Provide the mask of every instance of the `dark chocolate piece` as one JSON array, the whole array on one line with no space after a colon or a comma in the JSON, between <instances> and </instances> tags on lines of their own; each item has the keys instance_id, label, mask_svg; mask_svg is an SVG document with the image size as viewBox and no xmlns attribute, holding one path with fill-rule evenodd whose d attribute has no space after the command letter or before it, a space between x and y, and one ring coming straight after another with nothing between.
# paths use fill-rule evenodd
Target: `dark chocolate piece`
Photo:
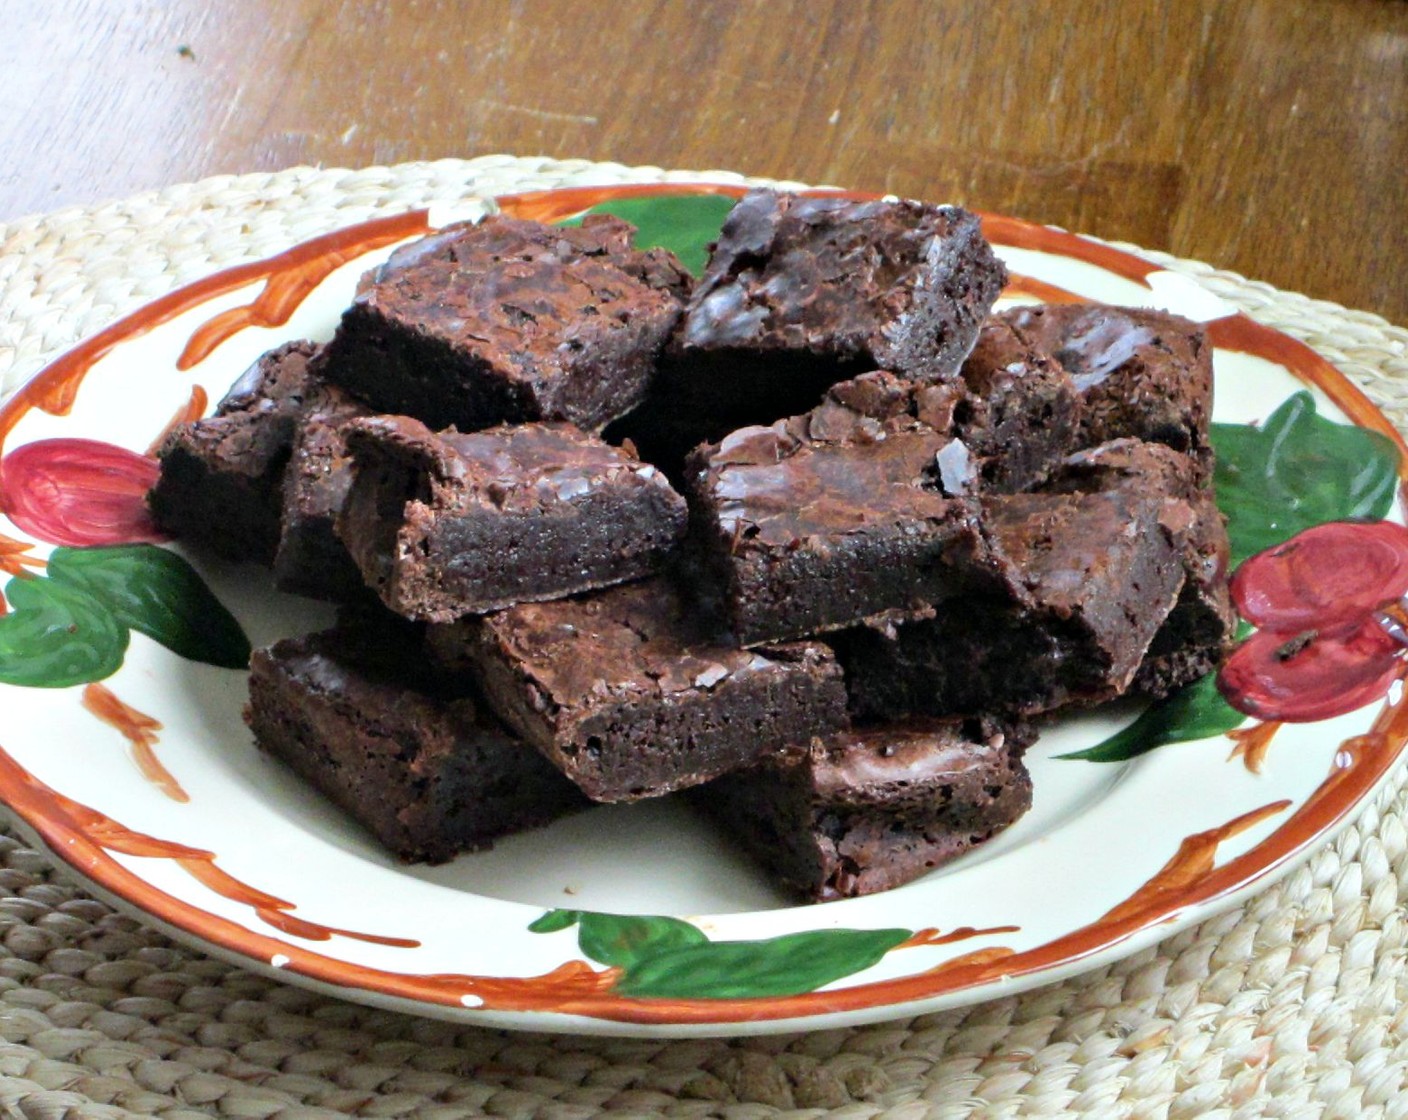
<instances>
[{"instance_id":1,"label":"dark chocolate piece","mask_svg":"<svg viewBox=\"0 0 1408 1120\"><path fill-rule=\"evenodd\" d=\"M414 416L436 430L454 426L467 432L507 422L565 420L591 430L630 410L643 396L662 348L680 315L689 276L665 250L634 251L629 245L635 228L618 219L598 214L574 229L491 215L478 224L460 224L400 250L365 279L327 351L327 376L381 411Z\"/></svg>"},{"instance_id":2,"label":"dark chocolate piece","mask_svg":"<svg viewBox=\"0 0 1408 1120\"><path fill-rule=\"evenodd\" d=\"M780 748L845 726L845 695L839 669L824 645L800 643L751 652L730 645L685 607L666 579L654 579L568 600L517 606L496 614L431 628L428 641L444 665L474 670L491 705L507 724L536 745L593 800L633 800L697 784L759 759Z\"/></svg>"},{"instance_id":3,"label":"dark chocolate piece","mask_svg":"<svg viewBox=\"0 0 1408 1120\"><path fill-rule=\"evenodd\" d=\"M1114 491L1094 494L1022 494L986 499L983 519L991 584L981 592L951 599L930 619L880 628L860 627L838 633L831 641L845 669L853 706L859 714L887 720L911 714L948 715L982 710L1030 715L1069 705L1105 702L1127 692L1154 636L1170 614L1185 579L1178 528L1166 525L1163 497Z\"/></svg>"},{"instance_id":4,"label":"dark chocolate piece","mask_svg":"<svg viewBox=\"0 0 1408 1120\"><path fill-rule=\"evenodd\" d=\"M466 433L434 433L411 418L383 416L352 421L342 428L356 475L337 528L367 582L393 610L412 618L446 622L463 614L490 611L519 602L549 599L646 576L659 569L686 529L687 507L658 470L568 424L533 424Z\"/></svg>"},{"instance_id":5,"label":"dark chocolate piece","mask_svg":"<svg viewBox=\"0 0 1408 1120\"><path fill-rule=\"evenodd\" d=\"M247 718L260 748L279 758L371 831L394 854L407 861L443 862L461 851L488 848L495 838L549 821L588 802L531 746L513 737L469 698L450 699L425 683L429 675L422 651L399 631L352 628L284 640L253 653Z\"/></svg>"},{"instance_id":6,"label":"dark chocolate piece","mask_svg":"<svg viewBox=\"0 0 1408 1120\"><path fill-rule=\"evenodd\" d=\"M798 637L851 624L877 614L914 618L964 587L963 576L947 559L956 546L970 553L980 542L974 502L966 496L974 482L965 450L949 433L957 386L919 385L880 371L835 386L824 403L810 413L763 428L746 428L694 453L686 481L699 541L721 575L731 624L743 645Z\"/></svg>"},{"instance_id":7,"label":"dark chocolate piece","mask_svg":"<svg viewBox=\"0 0 1408 1120\"><path fill-rule=\"evenodd\" d=\"M690 449L703 442L715 442L740 427L768 424L813 408L830 385L881 367L918 380L953 380L1006 279L1006 271L982 236L978 217L961 209L908 202L854 202L835 197L811 198L763 190L749 193L730 212L655 386L637 413L623 421L618 435L631 438L645 456L673 474Z\"/></svg>"},{"instance_id":8,"label":"dark chocolate piece","mask_svg":"<svg viewBox=\"0 0 1408 1120\"><path fill-rule=\"evenodd\" d=\"M1017 820L1031 806L1032 786L1021 753L1036 738L1029 726L1003 727L988 719L955 719L946 721L921 721L840 733L785 752L692 791L693 799L724 826L784 887L814 902L878 893L907 883L982 843Z\"/></svg>"},{"instance_id":9,"label":"dark chocolate piece","mask_svg":"<svg viewBox=\"0 0 1408 1120\"><path fill-rule=\"evenodd\" d=\"M1228 588L1229 545L1224 518L1217 508L1210 482L1199 486L1200 469L1189 457L1160 444L1124 438L1071 456L1057 471L1050 482L1050 489L1087 491L1120 489L1135 493L1157 493L1166 496L1165 524L1179 527L1186 578L1172 613L1154 638L1134 683L1136 690L1161 697L1213 671L1229 651L1235 638L1236 618Z\"/></svg>"},{"instance_id":10,"label":"dark chocolate piece","mask_svg":"<svg viewBox=\"0 0 1408 1120\"><path fill-rule=\"evenodd\" d=\"M273 563L275 585L281 590L342 603L359 599L367 593L360 571L336 533L335 524L348 496L352 480L352 467L340 426L348 420L368 415L368 410L339 388L327 386L323 405L301 419L284 479L281 535Z\"/></svg>"},{"instance_id":11,"label":"dark chocolate piece","mask_svg":"<svg viewBox=\"0 0 1408 1120\"><path fill-rule=\"evenodd\" d=\"M914 378L940 380L954 377L1007 277L1004 269L982 236L978 217L959 208L904 201L853 202L833 197L809 197L758 190L743 197L726 218L706 270L692 294L678 338L679 353L807 355L847 376L846 367L886 368Z\"/></svg>"},{"instance_id":12,"label":"dark chocolate piece","mask_svg":"<svg viewBox=\"0 0 1408 1120\"><path fill-rule=\"evenodd\" d=\"M270 564L279 540L283 476L300 416L321 398L326 389L307 368L316 348L309 342L291 342L265 354L242 375L210 417L177 427L157 450L162 472L146 499L157 524L172 535L207 548L230 560Z\"/></svg>"},{"instance_id":13,"label":"dark chocolate piece","mask_svg":"<svg viewBox=\"0 0 1408 1120\"><path fill-rule=\"evenodd\" d=\"M1083 411L1081 399L1069 374L1055 361L1023 342L1007 322L996 318L983 327L972 352L962 367L962 377L970 396L958 406L957 432L979 463L985 488L998 492L1014 492L1029 489L1044 480L1054 465L1076 446Z\"/></svg>"},{"instance_id":14,"label":"dark chocolate piece","mask_svg":"<svg viewBox=\"0 0 1408 1120\"><path fill-rule=\"evenodd\" d=\"M994 317L1010 326L1025 343L1054 357L1070 374L1084 402L1080 446L1093 446L1126 436L1165 444L1192 457L1200 469L1200 478L1211 474L1211 452L1208 435L1212 409L1212 347L1200 326L1179 316L1154 310L1075 304L1013 307Z\"/></svg>"}]
</instances>

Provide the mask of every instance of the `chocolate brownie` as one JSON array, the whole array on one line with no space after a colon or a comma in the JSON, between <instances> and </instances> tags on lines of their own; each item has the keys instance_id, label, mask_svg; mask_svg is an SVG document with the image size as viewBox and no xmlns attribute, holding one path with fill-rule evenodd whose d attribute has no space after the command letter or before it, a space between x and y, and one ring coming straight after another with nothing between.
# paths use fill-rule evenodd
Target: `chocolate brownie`
<instances>
[{"instance_id":1,"label":"chocolate brownie","mask_svg":"<svg viewBox=\"0 0 1408 1120\"><path fill-rule=\"evenodd\" d=\"M1137 690L1160 697L1211 672L1228 652L1235 638L1236 618L1228 588L1229 544L1224 519L1217 507L1210 482L1199 485L1199 468L1189 457L1159 444L1123 438L1070 456L1054 474L1049 488L1070 491L1122 490L1163 494L1167 502L1165 524L1180 528L1185 581L1173 610L1154 638L1134 683Z\"/></svg>"},{"instance_id":2,"label":"chocolate brownie","mask_svg":"<svg viewBox=\"0 0 1408 1120\"><path fill-rule=\"evenodd\" d=\"M393 853L407 861L442 862L463 851L489 847L495 838L549 821L588 802L533 748L509 734L470 698L450 698L430 685L423 650L398 629L370 630L360 627L283 640L252 655L247 718L260 748L279 758L371 831Z\"/></svg>"},{"instance_id":3,"label":"chocolate brownie","mask_svg":"<svg viewBox=\"0 0 1408 1120\"><path fill-rule=\"evenodd\" d=\"M756 651L741 650L716 634L697 612L688 611L669 581L659 578L572 599L520 605L492 615L429 628L429 644L445 666L473 671L488 701L509 726L533 743L589 796L598 801L633 800L697 784L759 759L782 747L845 727L845 695L839 668L825 646L803 642Z\"/></svg>"},{"instance_id":4,"label":"chocolate brownie","mask_svg":"<svg viewBox=\"0 0 1408 1120\"><path fill-rule=\"evenodd\" d=\"M953 379L1006 280L1006 272L981 234L979 218L961 209L908 202L854 202L835 197L810 198L761 190L745 195L728 215L652 392L637 414L625 420L619 434L632 439L646 456L672 473L690 449L746 426L765 425L816 406L828 386L874 369L888 369L910 379Z\"/></svg>"},{"instance_id":5,"label":"chocolate brownie","mask_svg":"<svg viewBox=\"0 0 1408 1120\"><path fill-rule=\"evenodd\" d=\"M157 450L161 474L146 499L157 524L174 536L201 545L228 559L270 564L279 540L283 476L300 416L326 389L308 369L316 348L311 342L291 342L263 355L238 380L210 417L178 426Z\"/></svg>"},{"instance_id":6,"label":"chocolate brownie","mask_svg":"<svg viewBox=\"0 0 1408 1120\"><path fill-rule=\"evenodd\" d=\"M1071 304L1015 307L1002 312L995 318L1011 327L1024 342L1053 356L1071 375L1084 404L1080 446L1092 446L1125 436L1167 445L1190 456L1199 467L1200 478L1211 473L1211 454L1208 432L1212 409L1212 348L1200 326L1177 315L1146 309Z\"/></svg>"},{"instance_id":7,"label":"chocolate brownie","mask_svg":"<svg viewBox=\"0 0 1408 1120\"><path fill-rule=\"evenodd\" d=\"M505 426L472 433L436 433L409 417L384 416L352 420L341 429L354 465L354 480L338 522L338 531L367 582L394 611L413 618L446 622L465 613L495 610L519 602L549 599L642 577L660 568L686 530L687 507L658 470L566 423Z\"/></svg>"},{"instance_id":8,"label":"chocolate brownie","mask_svg":"<svg viewBox=\"0 0 1408 1120\"><path fill-rule=\"evenodd\" d=\"M1127 692L1154 637L1171 612L1185 579L1178 526L1166 525L1163 497L1116 491L1087 494L1027 494L993 497L984 502L983 518L991 583L980 591L949 600L934 618L884 627L856 627L829 638L844 667L854 709L863 716L891 719L911 714L948 715L980 711L1032 715L1068 705L1101 703Z\"/></svg>"},{"instance_id":9,"label":"chocolate brownie","mask_svg":"<svg viewBox=\"0 0 1408 1120\"><path fill-rule=\"evenodd\" d=\"M335 522L346 501L352 481L352 467L340 426L346 421L368 415L368 410L342 390L328 385L322 405L301 419L284 479L280 541L273 562L275 585L282 590L317 598L343 602L359 599L367 593L361 573L335 531Z\"/></svg>"},{"instance_id":10,"label":"chocolate brownie","mask_svg":"<svg viewBox=\"0 0 1408 1120\"><path fill-rule=\"evenodd\" d=\"M758 764L691 791L692 798L727 829L785 888L815 902L886 891L913 880L992 837L1023 815L1031 805L1032 785L1021 755L1035 736L1029 726L1003 726L987 718L919 721L842 733L782 752Z\"/></svg>"},{"instance_id":11,"label":"chocolate brownie","mask_svg":"<svg viewBox=\"0 0 1408 1120\"><path fill-rule=\"evenodd\" d=\"M824 403L809 413L765 427L745 428L691 455L686 485L699 543L720 577L733 631L745 646L838 628L886 611L901 618L922 614L963 587L962 575L948 561L949 552L961 544L970 553L980 541L974 500L968 496L976 478L965 446L949 434L957 386L916 384L880 371L834 386Z\"/></svg>"},{"instance_id":12,"label":"chocolate brownie","mask_svg":"<svg viewBox=\"0 0 1408 1120\"><path fill-rule=\"evenodd\" d=\"M988 490L1013 492L1028 489L1044 480L1052 467L1076 446L1084 408L1070 374L1055 361L1023 341L1006 321L995 319L984 325L961 373L969 395L958 405L956 430L980 463L983 482Z\"/></svg>"},{"instance_id":13,"label":"chocolate brownie","mask_svg":"<svg viewBox=\"0 0 1408 1120\"><path fill-rule=\"evenodd\" d=\"M906 201L855 202L835 197L806 197L758 189L743 197L727 216L705 272L691 296L676 345L681 354L806 355L817 365L828 364L840 380L860 367L892 369L907 376L935 380L954 377L1007 278L1005 270L982 236L978 217L959 208Z\"/></svg>"},{"instance_id":14,"label":"chocolate brownie","mask_svg":"<svg viewBox=\"0 0 1408 1120\"><path fill-rule=\"evenodd\" d=\"M364 280L327 350L327 376L382 412L412 415L436 430L454 426L466 432L508 422L565 420L593 430L632 408L642 397L663 347L681 313L689 276L670 253L657 249L641 252L630 248L634 227L612 216L589 216L580 228L566 228L492 215L477 224L460 224L400 250Z\"/></svg>"}]
</instances>

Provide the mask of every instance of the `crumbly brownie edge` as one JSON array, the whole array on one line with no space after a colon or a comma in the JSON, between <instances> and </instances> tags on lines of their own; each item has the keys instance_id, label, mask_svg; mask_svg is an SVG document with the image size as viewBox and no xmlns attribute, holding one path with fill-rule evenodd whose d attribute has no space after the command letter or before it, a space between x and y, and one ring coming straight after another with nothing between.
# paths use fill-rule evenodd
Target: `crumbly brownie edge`
<instances>
[{"instance_id":1,"label":"crumbly brownie edge","mask_svg":"<svg viewBox=\"0 0 1408 1120\"><path fill-rule=\"evenodd\" d=\"M668 501L672 493L657 487L640 487L628 493L601 489L554 510L520 515L466 517L451 526L404 526L397 536L392 571L384 594L389 607L409 617L444 623L467 613L486 613L524 602L548 601L647 577L662 568L684 532L685 509Z\"/></svg>"},{"instance_id":2,"label":"crumbly brownie edge","mask_svg":"<svg viewBox=\"0 0 1408 1120\"><path fill-rule=\"evenodd\" d=\"M354 478L336 528L364 579L391 609L409 618L439 622L505 608L516 603L550 600L646 577L662 567L685 533L686 505L656 471L622 457L588 482L589 489L519 511L478 504L453 488L463 485L463 465L455 448L415 421L355 422L347 429L348 446L355 462ZM598 442L577 433L578 438L607 452ZM491 439L493 432L465 440Z\"/></svg>"},{"instance_id":3,"label":"crumbly brownie edge","mask_svg":"<svg viewBox=\"0 0 1408 1120\"><path fill-rule=\"evenodd\" d=\"M281 658L291 654L296 662L306 644L295 639L255 653L251 663L250 700L244 712L261 750L277 757L365 827L397 857L410 862L442 863L461 852L488 848L499 836L540 826L587 802L529 747L470 717L471 705L440 702L403 690L400 703L366 711L353 696L313 686ZM367 797L368 764L385 771L373 797ZM371 701L388 689L374 685L369 691ZM350 674L355 678L360 670L350 662Z\"/></svg>"},{"instance_id":4,"label":"crumbly brownie edge","mask_svg":"<svg viewBox=\"0 0 1408 1120\"><path fill-rule=\"evenodd\" d=\"M209 460L192 452L184 443L179 432L161 450L161 473L145 500L156 524L172 536L232 561L271 565L277 546L279 534L281 481L288 455L280 455L268 469L256 474L213 470Z\"/></svg>"},{"instance_id":5,"label":"crumbly brownie edge","mask_svg":"<svg viewBox=\"0 0 1408 1120\"><path fill-rule=\"evenodd\" d=\"M917 290L906 330L874 353L875 364L918 380L949 380L955 377L976 341L980 329L1009 278L1005 267L981 233L981 223L975 214L953 208L957 218L949 235L953 248L936 267L930 283Z\"/></svg>"},{"instance_id":6,"label":"crumbly brownie edge","mask_svg":"<svg viewBox=\"0 0 1408 1120\"><path fill-rule=\"evenodd\" d=\"M839 668L825 646L798 644L762 651L775 664L686 693L647 697L633 690L619 696L606 696L585 710L561 708L530 671L516 667L512 650L494 630L492 616L486 620L464 620L449 627L431 628L431 647L443 666L475 675L489 705L505 723L544 754L595 801L635 800L696 784L743 765L790 742L801 742L846 725L846 698ZM724 704L742 715L729 714L697 750L694 762L649 749L659 744L684 742L708 722L710 705ZM641 762L633 769L602 754L607 739L628 743ZM762 735L770 720L775 726L767 736ZM746 715L749 708L763 715Z\"/></svg>"},{"instance_id":7,"label":"crumbly brownie edge","mask_svg":"<svg viewBox=\"0 0 1408 1120\"><path fill-rule=\"evenodd\" d=\"M436 431L455 425L462 431L478 430L502 422L520 423L540 419L530 394L507 379L488 362L460 351L444 339L418 334L405 325L364 304L355 303L346 310L332 342L328 344L322 367L324 375L378 412L414 416Z\"/></svg>"},{"instance_id":8,"label":"crumbly brownie edge","mask_svg":"<svg viewBox=\"0 0 1408 1120\"><path fill-rule=\"evenodd\" d=\"M709 689L643 703L638 699L604 703L563 725L556 737L555 754L563 770L595 801L637 800L693 786L753 763L772 752L845 726L845 695L838 667L816 647L797 646L788 651L794 662L733 677ZM610 742L630 744L628 750L605 751L603 745ZM659 748L667 742L673 749L666 753Z\"/></svg>"},{"instance_id":9,"label":"crumbly brownie edge","mask_svg":"<svg viewBox=\"0 0 1408 1120\"><path fill-rule=\"evenodd\" d=\"M292 685L279 662L266 650L256 650L250 662L249 701L243 713L260 750L276 757L370 831L380 843L402 860L441 862L453 855L453 849L432 833L417 833L397 812L404 803L395 789L385 790L382 797L368 801L359 798L356 781L342 777L342 761L335 757L324 736L319 735L307 710L308 699L289 698ZM326 709L336 702L323 699L313 701ZM351 749L355 732L342 742Z\"/></svg>"},{"instance_id":10,"label":"crumbly brownie edge","mask_svg":"<svg viewBox=\"0 0 1408 1120\"><path fill-rule=\"evenodd\" d=\"M296 440L284 480L280 537L273 561L274 583L279 590L337 602L357 601L369 593L359 568L336 532L336 517L346 501L353 472L334 419L317 416L305 422Z\"/></svg>"},{"instance_id":11,"label":"crumbly brownie edge","mask_svg":"<svg viewBox=\"0 0 1408 1120\"><path fill-rule=\"evenodd\" d=\"M1032 783L1021 756L1035 734L1030 727L1010 733L995 760L997 768L959 775L959 783L930 791L927 783L903 792L899 801L849 804L827 800L816 792L804 750L795 750L692 791L692 798L785 889L810 901L826 901L878 892L909 882L986 841L1015 822L1031 807Z\"/></svg>"}]
</instances>

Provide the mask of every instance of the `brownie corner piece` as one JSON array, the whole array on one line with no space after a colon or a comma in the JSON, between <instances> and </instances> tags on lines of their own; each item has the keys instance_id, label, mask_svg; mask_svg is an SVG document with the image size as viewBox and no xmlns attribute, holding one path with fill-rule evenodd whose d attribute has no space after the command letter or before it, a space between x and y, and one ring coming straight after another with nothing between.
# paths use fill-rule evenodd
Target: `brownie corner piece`
<instances>
[{"instance_id":1,"label":"brownie corner piece","mask_svg":"<svg viewBox=\"0 0 1408 1120\"><path fill-rule=\"evenodd\" d=\"M988 541L989 582L976 593L955 598L930 618L885 627L857 626L829 638L843 664L854 710L868 718L893 719L915 714L942 716L978 710L1028 717L1067 706L1103 703L1128 692L1155 636L1170 615L1186 579L1182 539L1165 524L1165 501L1158 493L1111 491L1094 493L1034 493L995 496L984 501L984 533Z\"/></svg>"},{"instance_id":2,"label":"brownie corner piece","mask_svg":"<svg viewBox=\"0 0 1408 1120\"><path fill-rule=\"evenodd\" d=\"M1092 492L1114 490L1162 496L1164 504L1162 522L1180 545L1185 579L1172 611L1152 640L1134 683L1136 690L1154 697L1163 697L1215 670L1229 651L1235 638L1236 618L1228 584L1230 546L1224 517L1218 508L1212 486L1200 463L1193 457L1160 444L1125 437L1070 455L1052 476L1049 485L1059 490Z\"/></svg>"},{"instance_id":3,"label":"brownie corner piece","mask_svg":"<svg viewBox=\"0 0 1408 1120\"><path fill-rule=\"evenodd\" d=\"M1083 404L1080 444L1089 447L1127 436L1165 445L1190 456L1203 476L1211 473L1212 454L1209 439L1213 393L1213 347L1201 325L1177 315L1159 310L1087 304L1057 304L1009 308L996 317L1012 327L1024 341L1048 353L1070 373Z\"/></svg>"},{"instance_id":4,"label":"brownie corner piece","mask_svg":"<svg viewBox=\"0 0 1408 1120\"><path fill-rule=\"evenodd\" d=\"M229 560L270 564L278 544L283 476L300 416L325 390L309 366L318 350L311 342L299 341L285 344L262 355L239 378L209 417L180 425L168 435L157 452L161 472L146 499L156 524L177 538L202 546Z\"/></svg>"},{"instance_id":5,"label":"brownie corner piece","mask_svg":"<svg viewBox=\"0 0 1408 1120\"><path fill-rule=\"evenodd\" d=\"M630 246L635 227L609 216L591 216L579 227L561 227L494 215L478 223L453 226L398 251L364 280L328 348L327 376L381 411L415 416L435 430L455 426L464 432L510 422L565 420L594 430L630 410L644 395L662 349L680 315L689 274L664 250L637 251Z\"/></svg>"},{"instance_id":6,"label":"brownie corner piece","mask_svg":"<svg viewBox=\"0 0 1408 1120\"><path fill-rule=\"evenodd\" d=\"M663 565L686 529L687 507L657 469L567 423L540 423L501 427L469 433L435 432L409 417L381 416L349 421L342 430L355 469L350 491L338 521L338 531L366 581L392 609L408 617L445 622L463 614L500 609L518 602L555 598L650 575Z\"/></svg>"},{"instance_id":7,"label":"brownie corner piece","mask_svg":"<svg viewBox=\"0 0 1408 1120\"><path fill-rule=\"evenodd\" d=\"M404 861L439 863L463 851L487 848L497 837L545 823L588 802L530 745L515 738L467 698L448 699L425 686L424 653L401 632L354 627L283 640L252 656L246 717L260 749L278 758L363 825L391 852Z\"/></svg>"},{"instance_id":8,"label":"brownie corner piece","mask_svg":"<svg viewBox=\"0 0 1408 1120\"><path fill-rule=\"evenodd\" d=\"M890 368L907 376L938 379L953 377L1007 279L1005 269L982 235L978 217L962 208L905 201L852 201L835 196L805 196L758 189L744 196L727 216L705 272L691 296L677 342L680 352L804 354L817 361L838 364L837 381L862 368Z\"/></svg>"},{"instance_id":9,"label":"brownie corner piece","mask_svg":"<svg viewBox=\"0 0 1408 1120\"><path fill-rule=\"evenodd\" d=\"M984 486L996 492L1017 492L1041 484L1077 444L1084 408L1070 373L1048 355L1024 342L1006 320L996 316L984 324L960 372L968 394L959 407L958 430L980 464Z\"/></svg>"},{"instance_id":10,"label":"brownie corner piece","mask_svg":"<svg viewBox=\"0 0 1408 1120\"><path fill-rule=\"evenodd\" d=\"M735 633L744 645L795 638L844 626L886 613L898 616L923 614L964 584L963 565L949 560L980 547L975 501L966 494L970 476L945 470L951 452L967 453L951 431L930 426L951 420L953 387L909 382L883 370L834 385L821 405L808 413L765 427L744 428L691 454L685 478L697 545L721 587Z\"/></svg>"},{"instance_id":11,"label":"brownie corner piece","mask_svg":"<svg viewBox=\"0 0 1408 1120\"><path fill-rule=\"evenodd\" d=\"M692 799L727 830L784 888L811 901L830 901L888 890L914 880L992 838L1026 813L1032 802L1032 782L1021 756L1036 736L1031 726L978 717L926 720L842 732L784 752L691 791Z\"/></svg>"},{"instance_id":12,"label":"brownie corner piece","mask_svg":"<svg viewBox=\"0 0 1408 1120\"><path fill-rule=\"evenodd\" d=\"M352 464L346 448L342 425L369 412L344 392L329 385L326 404L302 419L292 445L290 458L284 473L280 537L272 563L275 587L283 591L336 602L353 602L368 594L360 571L336 532L336 521L346 502L352 482Z\"/></svg>"},{"instance_id":13,"label":"brownie corner piece","mask_svg":"<svg viewBox=\"0 0 1408 1120\"><path fill-rule=\"evenodd\" d=\"M805 641L762 650L743 650L725 640L691 610L667 580L658 578L570 599L520 605L483 617L430 628L430 645L446 666L472 668L496 714L542 751L593 800L633 800L696 785L787 745L845 726L845 694L840 671L828 647Z\"/></svg>"}]
</instances>

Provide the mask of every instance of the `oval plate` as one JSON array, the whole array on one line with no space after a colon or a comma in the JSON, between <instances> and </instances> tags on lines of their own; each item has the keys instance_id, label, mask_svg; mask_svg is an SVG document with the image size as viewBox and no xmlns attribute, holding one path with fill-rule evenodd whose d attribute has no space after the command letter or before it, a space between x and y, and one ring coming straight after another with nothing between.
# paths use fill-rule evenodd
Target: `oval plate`
<instances>
[{"instance_id":1,"label":"oval plate","mask_svg":"<svg viewBox=\"0 0 1408 1120\"><path fill-rule=\"evenodd\" d=\"M1254 724L1229 709L1209 683L1142 714L1132 706L1069 717L1047 730L1029 756L1036 793L1032 813L992 843L917 882L882 895L819 906L794 907L684 806L668 800L595 809L437 868L403 867L252 743L242 721L247 647L329 624L329 607L274 593L263 570L217 563L153 538L140 501L155 469L149 450L173 420L203 414L259 354L287 338L328 339L362 272L440 221L419 211L360 224L186 287L119 321L48 366L0 409L7 615L0 619L0 681L7 715L0 754L0 795L19 827L106 900L155 922L174 936L262 972L366 1002L489 1026L622 1034L709 1035L836 1027L937 1010L1046 983L1128 954L1231 905L1285 871L1352 818L1400 759L1408 727L1400 686L1356 711L1314 723ZM1365 512L1402 522L1398 475L1404 447L1386 419L1336 370L1303 344L1251 321L1181 274L1066 232L989 214L984 229L1015 275L1005 300L1086 300L1165 308L1205 322L1214 342L1218 452L1247 470L1218 487L1236 541ZM602 205L638 223L642 242L670 245L696 267L737 186L678 183L546 191L497 199L506 213L560 221ZM456 202L455 218L483 213L486 203ZM1286 467L1285 446L1309 456Z\"/></svg>"}]
</instances>

